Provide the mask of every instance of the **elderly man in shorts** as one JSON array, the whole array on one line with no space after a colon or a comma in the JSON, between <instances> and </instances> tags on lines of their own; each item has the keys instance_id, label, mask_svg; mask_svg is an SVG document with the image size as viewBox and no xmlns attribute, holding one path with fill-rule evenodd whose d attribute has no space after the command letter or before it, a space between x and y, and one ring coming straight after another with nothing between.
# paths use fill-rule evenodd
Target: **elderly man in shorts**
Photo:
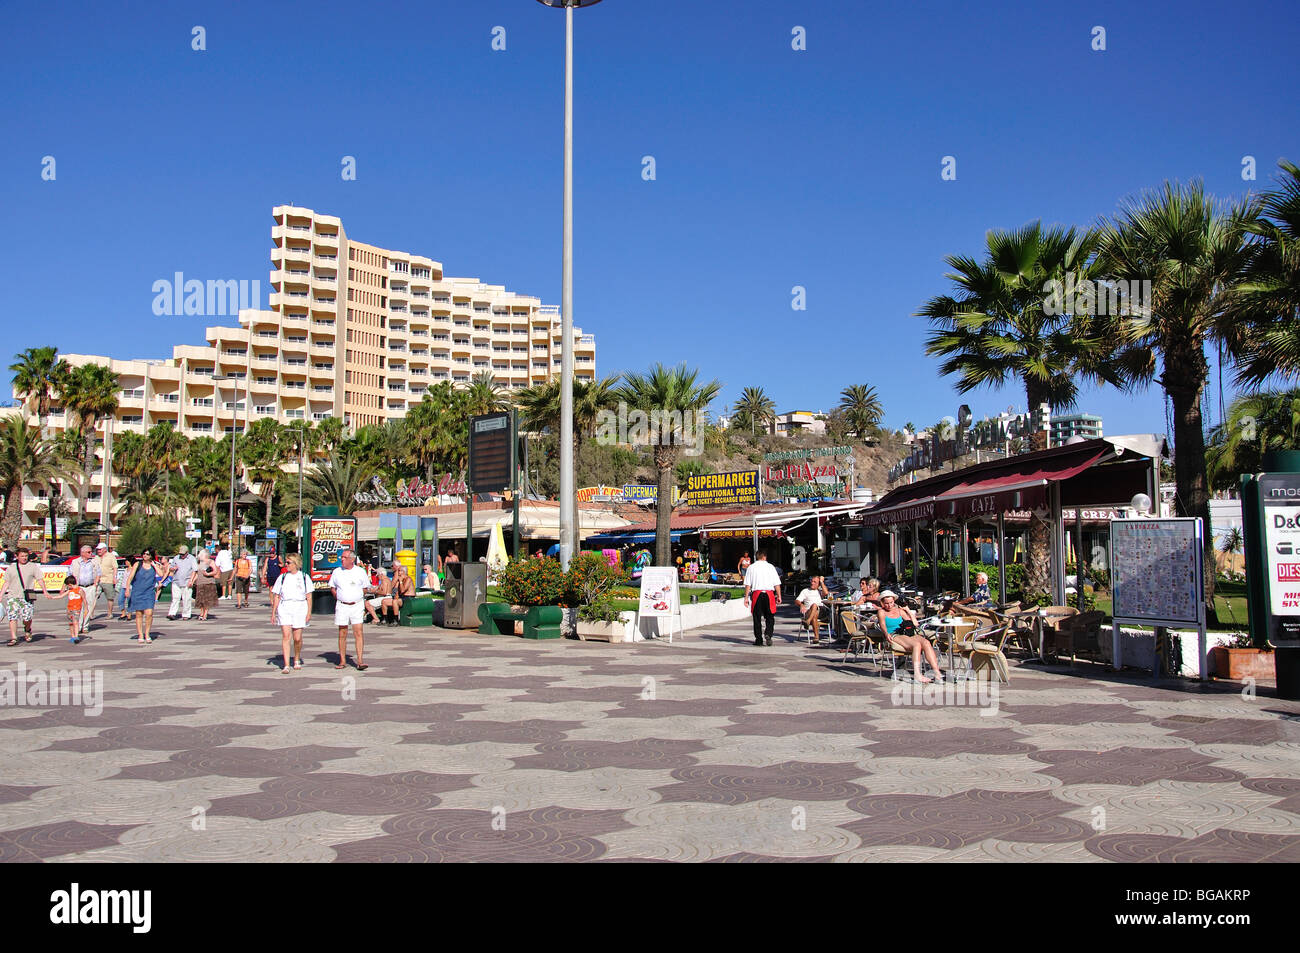
<instances>
[{"instance_id":1,"label":"elderly man in shorts","mask_svg":"<svg viewBox=\"0 0 1300 953\"><path fill-rule=\"evenodd\" d=\"M366 610L365 599L370 583L370 574L362 567L356 564L356 553L348 547L340 555L341 566L334 569L329 579L329 585L336 599L335 620L339 634L339 660L334 668L341 669L346 667L348 630L352 630L356 647L356 668L363 672L369 667L364 661L364 626Z\"/></svg>"}]
</instances>

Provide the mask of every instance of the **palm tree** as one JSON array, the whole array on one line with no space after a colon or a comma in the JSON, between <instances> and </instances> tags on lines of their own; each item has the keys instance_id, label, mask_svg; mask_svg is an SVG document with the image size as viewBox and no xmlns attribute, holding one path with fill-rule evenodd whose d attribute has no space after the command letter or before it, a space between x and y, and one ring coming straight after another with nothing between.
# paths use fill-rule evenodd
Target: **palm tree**
<instances>
[{"instance_id":1,"label":"palm tree","mask_svg":"<svg viewBox=\"0 0 1300 953\"><path fill-rule=\"evenodd\" d=\"M161 470L165 490L170 495L170 483L171 475L182 470L189 445L189 439L176 429L172 421L161 421L151 427L145 436L145 456L151 468ZM116 460L117 449L113 454Z\"/></svg>"},{"instance_id":2,"label":"palm tree","mask_svg":"<svg viewBox=\"0 0 1300 953\"><path fill-rule=\"evenodd\" d=\"M247 480L260 486L258 494L265 506L265 528L271 528L273 501L278 480L284 475L280 465L285 461L290 439L284 427L271 417L254 420L237 446Z\"/></svg>"},{"instance_id":3,"label":"palm tree","mask_svg":"<svg viewBox=\"0 0 1300 953\"><path fill-rule=\"evenodd\" d=\"M69 369L67 362L59 358L56 347L36 347L27 349L16 356L15 363L10 365L10 370L14 372L13 387L15 394L21 395L25 403L36 410L41 431L45 436L51 402L61 390Z\"/></svg>"},{"instance_id":4,"label":"palm tree","mask_svg":"<svg viewBox=\"0 0 1300 953\"><path fill-rule=\"evenodd\" d=\"M316 438L313 449L328 453L338 449L344 439L345 429L342 419L330 416L318 421L313 428Z\"/></svg>"},{"instance_id":5,"label":"palm tree","mask_svg":"<svg viewBox=\"0 0 1300 953\"><path fill-rule=\"evenodd\" d=\"M601 412L612 409L617 402L617 386L621 376L613 375L591 380L577 379L573 380L573 421L575 473L577 459L584 442L595 435ZM561 410L560 379L551 380L522 390L515 394L516 405L520 412L522 430L534 432L549 431L558 436L560 430Z\"/></svg>"},{"instance_id":6,"label":"palm tree","mask_svg":"<svg viewBox=\"0 0 1300 953\"><path fill-rule=\"evenodd\" d=\"M119 497L119 512L128 516L140 516L151 518L166 512L169 508L170 493L159 474L155 472L147 471L128 479Z\"/></svg>"},{"instance_id":7,"label":"palm tree","mask_svg":"<svg viewBox=\"0 0 1300 953\"><path fill-rule=\"evenodd\" d=\"M1211 431L1206 454L1208 475L1211 489L1228 490L1238 487L1240 474L1258 472L1263 469L1262 456L1269 451L1300 448L1300 388L1284 391L1269 391L1243 395L1232 402L1223 421Z\"/></svg>"},{"instance_id":8,"label":"palm tree","mask_svg":"<svg viewBox=\"0 0 1300 953\"><path fill-rule=\"evenodd\" d=\"M120 387L118 376L106 365L85 364L74 368L65 378L61 399L66 409L74 414L77 422L76 428L84 443L82 461L83 477L78 498L78 521L85 522L92 470L96 457L95 452L96 430L101 420L107 421L117 412Z\"/></svg>"},{"instance_id":9,"label":"palm tree","mask_svg":"<svg viewBox=\"0 0 1300 953\"><path fill-rule=\"evenodd\" d=\"M722 386L716 379L707 383L698 383L698 371L683 364L670 368L656 363L646 374L630 373L625 375L623 384L616 392L616 396L630 407L648 413L656 411L662 416L677 414L703 414ZM671 525L672 475L681 451L681 433L670 434L668 442L656 442L653 453L658 475L658 504L656 508L656 565L671 566Z\"/></svg>"},{"instance_id":10,"label":"palm tree","mask_svg":"<svg viewBox=\"0 0 1300 953\"><path fill-rule=\"evenodd\" d=\"M983 386L1001 386L1012 381L1021 383L1031 412L1045 402L1053 409L1071 408L1077 399L1079 381L1092 379L1121 385L1124 380L1121 368L1110 360L1111 350L1094 316L1051 307L1049 290L1053 281L1063 284L1092 279L1096 273L1089 259L1096 241L1095 234L1033 222L1013 232L991 230L986 237L987 252L982 262L967 256L950 256L944 260L954 271L945 276L958 287L958 297L943 295L930 299L917 314L929 320L933 330L927 341L927 354L943 357L941 373L959 375L955 387L962 395ZM1035 515L1029 524L1025 592L1030 601L1046 593L1050 574L1050 525ZM1033 436L1034 449L1046 449L1047 434ZM946 427L933 431L938 436Z\"/></svg>"},{"instance_id":11,"label":"palm tree","mask_svg":"<svg viewBox=\"0 0 1300 953\"><path fill-rule=\"evenodd\" d=\"M458 472L464 467L468 444L469 391L455 388L449 382L443 381L428 389L420 402L411 407L403 421L404 441L408 449L408 458L425 480L432 481L438 468Z\"/></svg>"},{"instance_id":12,"label":"palm tree","mask_svg":"<svg viewBox=\"0 0 1300 953\"><path fill-rule=\"evenodd\" d=\"M1208 343L1220 343L1230 356L1240 353L1247 323L1241 320L1238 287L1252 255L1247 236L1258 220L1258 204L1252 200L1225 205L1208 195L1199 181L1186 186L1174 182L1124 204L1115 221L1104 224L1098 252L1099 264L1112 276L1151 280L1151 307L1111 322L1115 339L1128 348L1130 376L1135 383L1156 378L1159 355L1159 382L1173 407L1174 468L1177 515L1199 517L1209 528L1209 491L1201 404L1209 373L1205 350ZM1214 620L1214 558L1212 533L1204 534L1207 613Z\"/></svg>"},{"instance_id":13,"label":"palm tree","mask_svg":"<svg viewBox=\"0 0 1300 953\"><path fill-rule=\"evenodd\" d=\"M195 439L190 446L186 466L186 477L200 508L209 512L211 520L211 535L216 538L218 531L217 515L221 499L230 490L230 453L228 444L229 436L220 441L204 436Z\"/></svg>"},{"instance_id":14,"label":"palm tree","mask_svg":"<svg viewBox=\"0 0 1300 953\"><path fill-rule=\"evenodd\" d=\"M53 441L41 436L40 429L28 425L21 415L11 415L0 421L0 496L4 502L3 515L0 519L0 541L16 547L23 520L23 493L25 487L35 486L49 487L54 480L65 479L69 476L69 466L59 453ZM58 506L53 497L50 505Z\"/></svg>"},{"instance_id":15,"label":"palm tree","mask_svg":"<svg viewBox=\"0 0 1300 953\"><path fill-rule=\"evenodd\" d=\"M496 380L490 370L475 373L466 392L468 396L467 409L470 416L474 416L498 412L508 407L508 402L504 396L505 390Z\"/></svg>"},{"instance_id":16,"label":"palm tree","mask_svg":"<svg viewBox=\"0 0 1300 953\"><path fill-rule=\"evenodd\" d=\"M135 431L126 431L115 438L113 450L114 469L121 477L128 478L139 476L152 469L148 454L147 439L146 435Z\"/></svg>"},{"instance_id":17,"label":"palm tree","mask_svg":"<svg viewBox=\"0 0 1300 953\"><path fill-rule=\"evenodd\" d=\"M349 457L333 453L327 460L319 463L305 475L304 505L309 507L326 506L336 507L341 515L349 515L356 507L355 494L370 477L371 471Z\"/></svg>"},{"instance_id":18,"label":"palm tree","mask_svg":"<svg viewBox=\"0 0 1300 953\"><path fill-rule=\"evenodd\" d=\"M1258 385L1275 374L1294 378L1300 375L1300 167L1282 159L1278 187L1260 196L1260 217L1250 228L1258 238L1243 280L1237 290L1239 308L1248 321L1248 331L1243 340L1243 351L1237 376L1240 383Z\"/></svg>"},{"instance_id":19,"label":"palm tree","mask_svg":"<svg viewBox=\"0 0 1300 953\"><path fill-rule=\"evenodd\" d=\"M860 439L865 439L878 430L878 425L883 416L883 407L874 388L867 385L853 385L842 390L840 405L851 427Z\"/></svg>"},{"instance_id":20,"label":"palm tree","mask_svg":"<svg viewBox=\"0 0 1300 953\"><path fill-rule=\"evenodd\" d=\"M765 392L761 387L746 387L734 406L734 413L749 422L752 437L755 432L755 425L762 425L774 421L775 413L775 403Z\"/></svg>"}]
</instances>

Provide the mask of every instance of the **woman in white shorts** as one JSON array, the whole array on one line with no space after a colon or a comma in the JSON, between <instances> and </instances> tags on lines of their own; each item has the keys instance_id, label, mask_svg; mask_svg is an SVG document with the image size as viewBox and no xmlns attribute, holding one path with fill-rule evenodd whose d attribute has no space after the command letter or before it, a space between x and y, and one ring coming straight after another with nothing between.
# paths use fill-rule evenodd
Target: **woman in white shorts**
<instances>
[{"instance_id":1,"label":"woman in white shorts","mask_svg":"<svg viewBox=\"0 0 1300 953\"><path fill-rule=\"evenodd\" d=\"M272 590L271 616L273 624L280 625L282 636L283 674L290 673L290 641L293 643L293 669L302 669L302 631L311 616L311 586L307 575L301 571L299 556L290 553L284 559L284 570L277 579Z\"/></svg>"}]
</instances>

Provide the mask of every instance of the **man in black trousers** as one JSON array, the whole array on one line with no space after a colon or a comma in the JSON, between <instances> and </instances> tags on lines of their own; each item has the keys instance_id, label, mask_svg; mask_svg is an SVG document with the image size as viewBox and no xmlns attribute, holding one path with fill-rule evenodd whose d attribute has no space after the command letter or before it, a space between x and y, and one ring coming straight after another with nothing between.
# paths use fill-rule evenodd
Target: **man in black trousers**
<instances>
[{"instance_id":1,"label":"man in black trousers","mask_svg":"<svg viewBox=\"0 0 1300 953\"><path fill-rule=\"evenodd\" d=\"M745 572L744 581L746 592L745 601L752 614L755 646L771 646L775 610L781 601L780 593L781 579L776 569L768 562L766 551L760 550L756 559Z\"/></svg>"}]
</instances>

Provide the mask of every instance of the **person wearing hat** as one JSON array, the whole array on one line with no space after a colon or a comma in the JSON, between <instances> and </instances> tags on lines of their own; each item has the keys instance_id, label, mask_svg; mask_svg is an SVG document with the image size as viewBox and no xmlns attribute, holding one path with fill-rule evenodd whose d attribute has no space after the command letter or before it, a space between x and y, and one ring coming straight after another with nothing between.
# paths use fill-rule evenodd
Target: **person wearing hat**
<instances>
[{"instance_id":1,"label":"person wearing hat","mask_svg":"<svg viewBox=\"0 0 1300 953\"><path fill-rule=\"evenodd\" d=\"M179 546L177 555L170 564L171 586L171 600L167 619L172 620L179 618L186 620L191 619L193 604L193 590L197 569L197 563L186 545Z\"/></svg>"},{"instance_id":2,"label":"person wearing hat","mask_svg":"<svg viewBox=\"0 0 1300 953\"><path fill-rule=\"evenodd\" d=\"M922 655L941 682L945 677L940 667L937 655L929 639L920 633L915 615L907 607L898 605L897 596L892 590L887 589L880 593L877 615L879 628L885 633L891 645L912 655L914 678L921 683L931 683L931 679L922 674Z\"/></svg>"},{"instance_id":3,"label":"person wearing hat","mask_svg":"<svg viewBox=\"0 0 1300 953\"><path fill-rule=\"evenodd\" d=\"M116 590L118 563L116 555L111 551L105 542L101 541L97 546L95 555L99 562L101 570L99 581L99 590L105 601L105 617L111 621L114 610Z\"/></svg>"}]
</instances>

